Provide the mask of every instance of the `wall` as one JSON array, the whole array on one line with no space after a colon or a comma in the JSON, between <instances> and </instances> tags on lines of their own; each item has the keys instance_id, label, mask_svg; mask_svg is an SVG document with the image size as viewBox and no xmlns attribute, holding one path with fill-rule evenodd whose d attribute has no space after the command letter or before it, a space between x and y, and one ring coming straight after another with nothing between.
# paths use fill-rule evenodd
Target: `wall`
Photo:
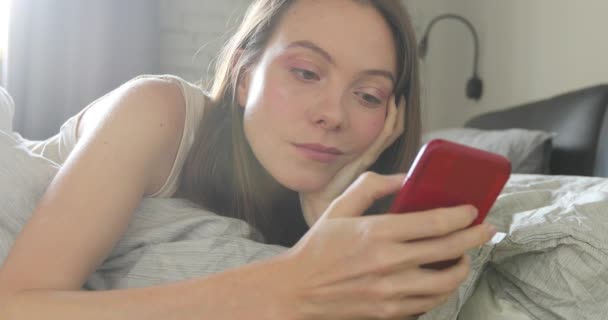
<instances>
[{"instance_id":1,"label":"wall","mask_svg":"<svg viewBox=\"0 0 608 320\"><path fill-rule=\"evenodd\" d=\"M477 28L480 35L482 51L480 65L480 72L485 84L485 93L483 99L477 102L466 99L464 87L472 69L473 47L470 34L464 27L452 21L443 21L436 25L432 32L428 58L423 61L422 68L424 83L424 124L426 130L431 130L462 125L472 115L540 99L571 90L600 83L608 83L608 41L603 40L608 29L608 21L605 14L608 10L608 1L600 0L573 1L567 0L512 0L508 1L472 0L406 0L415 14L414 19L419 29L438 14L453 12L467 17Z\"/></svg>"},{"instance_id":2,"label":"wall","mask_svg":"<svg viewBox=\"0 0 608 320\"><path fill-rule=\"evenodd\" d=\"M209 67L212 60L216 55L227 36L230 28L239 22L250 0L160 0L161 29L161 69L163 73L169 73L178 75L189 81L195 81L202 78L207 79L210 71Z\"/></svg>"},{"instance_id":3,"label":"wall","mask_svg":"<svg viewBox=\"0 0 608 320\"><path fill-rule=\"evenodd\" d=\"M484 97L478 102L465 98L465 85L471 75L473 56L473 41L467 29L454 21L441 21L432 31L427 58L421 64L423 87L423 124L426 130L460 126L473 115L540 99L569 90L608 81L608 41L603 40L608 29L608 0L573 1L569 0L403 0L409 6L417 32L421 33L425 25L434 17L443 13L456 13L466 17L477 27L481 44L480 71L485 87ZM177 74L192 81L208 77L208 66L225 38L227 26L236 24L250 1L246 0L161 0L162 34L162 48L161 59L163 72ZM206 45L196 54L198 47Z\"/></svg>"}]
</instances>

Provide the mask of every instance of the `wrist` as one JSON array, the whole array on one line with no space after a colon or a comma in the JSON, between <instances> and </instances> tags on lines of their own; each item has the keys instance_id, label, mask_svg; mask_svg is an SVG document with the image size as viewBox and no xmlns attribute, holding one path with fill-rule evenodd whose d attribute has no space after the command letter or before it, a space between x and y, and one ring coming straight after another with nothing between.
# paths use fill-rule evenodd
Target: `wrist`
<instances>
[{"instance_id":1,"label":"wrist","mask_svg":"<svg viewBox=\"0 0 608 320\"><path fill-rule=\"evenodd\" d=\"M260 317L266 319L289 320L304 320L305 318L300 299L299 299L301 287L298 282L301 278L298 273L298 263L295 261L297 256L291 248L290 250L259 265L258 271L260 275L261 282L256 288L265 288L264 301L260 301L261 305L266 306L272 306L267 309L266 317Z\"/></svg>"},{"instance_id":2,"label":"wrist","mask_svg":"<svg viewBox=\"0 0 608 320\"><path fill-rule=\"evenodd\" d=\"M199 279L195 285L197 291L195 307L197 313L211 315L217 319L239 319L250 318L275 320L298 320L293 298L292 273L287 271L290 267L283 256L283 254L270 259L249 264Z\"/></svg>"}]
</instances>

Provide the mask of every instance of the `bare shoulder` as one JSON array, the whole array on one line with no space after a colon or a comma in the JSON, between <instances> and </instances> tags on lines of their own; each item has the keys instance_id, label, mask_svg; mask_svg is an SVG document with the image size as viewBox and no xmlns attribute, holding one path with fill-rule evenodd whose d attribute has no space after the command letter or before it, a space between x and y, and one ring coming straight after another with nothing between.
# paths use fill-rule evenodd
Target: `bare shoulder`
<instances>
[{"instance_id":1,"label":"bare shoulder","mask_svg":"<svg viewBox=\"0 0 608 320\"><path fill-rule=\"evenodd\" d=\"M104 99L99 101L84 113L78 125L78 138L82 137L102 123L104 119L117 112L116 108L127 109L120 112L128 116L132 116L139 120L133 123L134 128L139 124L146 125L144 120L151 119L162 120L158 125L183 127L185 115L185 103L182 92L178 85L167 80L156 78L140 78L128 82L119 87Z\"/></svg>"},{"instance_id":2,"label":"bare shoulder","mask_svg":"<svg viewBox=\"0 0 608 320\"><path fill-rule=\"evenodd\" d=\"M110 124L116 135L124 137L131 136L140 136L139 140L131 142L138 145L149 145L148 149L155 150L151 163L152 168L146 189L146 194L152 194L162 187L170 173L178 151L185 123L186 110L184 97L179 85L168 80L157 78L138 78L124 84L86 111L79 122L77 131L78 141Z\"/></svg>"},{"instance_id":3,"label":"bare shoulder","mask_svg":"<svg viewBox=\"0 0 608 320\"><path fill-rule=\"evenodd\" d=\"M79 139L47 189L27 223L15 241L10 253L0 271L0 292L16 292L29 289L78 289L109 253L125 231L142 197L153 192L170 171L181 136L185 112L184 104L180 88L164 80L143 79L129 82L97 102L94 109L98 117L89 116ZM38 269L41 265L46 266L43 273Z\"/></svg>"}]
</instances>

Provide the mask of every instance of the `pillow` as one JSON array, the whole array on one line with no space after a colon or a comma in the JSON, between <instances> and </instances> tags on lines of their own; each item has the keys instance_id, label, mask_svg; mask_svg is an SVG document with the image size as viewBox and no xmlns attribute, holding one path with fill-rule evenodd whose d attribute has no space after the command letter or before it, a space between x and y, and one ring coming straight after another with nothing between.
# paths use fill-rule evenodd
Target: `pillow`
<instances>
[{"instance_id":1,"label":"pillow","mask_svg":"<svg viewBox=\"0 0 608 320\"><path fill-rule=\"evenodd\" d=\"M43 194L46 188L58 170L58 166L53 162L45 158L31 154L20 142L17 134L0 131L0 265L1 265L9 251L16 236L32 213L37 203Z\"/></svg>"},{"instance_id":2,"label":"pillow","mask_svg":"<svg viewBox=\"0 0 608 320\"><path fill-rule=\"evenodd\" d=\"M516 304L508 300L497 297L490 287L486 276L484 273L480 278L477 287L472 295L463 306L458 315L458 320L483 320L487 319L500 320L533 320L532 316L519 309Z\"/></svg>"},{"instance_id":3,"label":"pillow","mask_svg":"<svg viewBox=\"0 0 608 320\"><path fill-rule=\"evenodd\" d=\"M287 248L263 243L261 237L243 221L218 215L203 209L184 199L144 198L137 208L126 232L100 266L89 277L82 288L86 290L101 290L145 287L212 274L271 257L284 252ZM55 163L45 158L31 154L18 138L17 134L0 131L0 266L7 256L15 238L31 215L37 203L59 168ZM460 307L472 293L475 281L489 258L493 245L486 245L471 252L472 260L472 269L468 279L446 303L421 316L420 320L454 319Z\"/></svg>"},{"instance_id":4,"label":"pillow","mask_svg":"<svg viewBox=\"0 0 608 320\"><path fill-rule=\"evenodd\" d=\"M0 87L0 131L11 132L12 130L12 122L14 114L14 104L13 100L8 93L3 87Z\"/></svg>"},{"instance_id":5,"label":"pillow","mask_svg":"<svg viewBox=\"0 0 608 320\"><path fill-rule=\"evenodd\" d=\"M286 248L260 243L261 237L243 221L214 214L204 210L184 199L144 198L136 210L131 224L123 237L115 246L104 262L90 277L85 285L85 289L110 289L146 286L210 274L258 260L264 259L280 253ZM0 130L0 267L8 255L16 237L32 214L50 182L59 170L59 166L49 159L31 153L23 143L17 133L10 133Z\"/></svg>"},{"instance_id":6,"label":"pillow","mask_svg":"<svg viewBox=\"0 0 608 320\"><path fill-rule=\"evenodd\" d=\"M548 174L549 172L552 147L552 141L554 134L542 131L519 129L495 130L484 130L469 128L451 128L430 132L423 135L423 144L433 139L442 139L451 141L487 151L499 154L510 160L512 168L512 173L533 174Z\"/></svg>"},{"instance_id":7,"label":"pillow","mask_svg":"<svg viewBox=\"0 0 608 320\"><path fill-rule=\"evenodd\" d=\"M462 320L499 319L526 319L525 314L531 319L605 319L608 312L608 226L608 179L592 177L533 175L513 175L503 193L492 210L486 221L507 232L506 237L494 247L489 264L480 280L478 290L463 308Z\"/></svg>"}]
</instances>

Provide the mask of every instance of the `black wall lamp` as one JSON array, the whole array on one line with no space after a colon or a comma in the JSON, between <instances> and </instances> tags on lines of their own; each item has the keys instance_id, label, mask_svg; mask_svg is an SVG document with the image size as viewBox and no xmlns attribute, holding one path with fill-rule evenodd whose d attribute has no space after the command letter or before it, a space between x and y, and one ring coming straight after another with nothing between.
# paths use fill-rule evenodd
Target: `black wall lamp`
<instances>
[{"instance_id":1,"label":"black wall lamp","mask_svg":"<svg viewBox=\"0 0 608 320\"><path fill-rule=\"evenodd\" d=\"M466 94L468 98L475 100L480 100L483 94L483 83L478 74L479 50L479 40L477 32L471 22L461 16L453 14L444 14L434 18L427 26L419 45L419 53L421 58L425 58L428 48L429 35L432 28L436 23L442 20L451 19L459 21L465 24L471 32L473 37L475 49L474 50L473 75L469 80L466 87Z\"/></svg>"}]
</instances>

